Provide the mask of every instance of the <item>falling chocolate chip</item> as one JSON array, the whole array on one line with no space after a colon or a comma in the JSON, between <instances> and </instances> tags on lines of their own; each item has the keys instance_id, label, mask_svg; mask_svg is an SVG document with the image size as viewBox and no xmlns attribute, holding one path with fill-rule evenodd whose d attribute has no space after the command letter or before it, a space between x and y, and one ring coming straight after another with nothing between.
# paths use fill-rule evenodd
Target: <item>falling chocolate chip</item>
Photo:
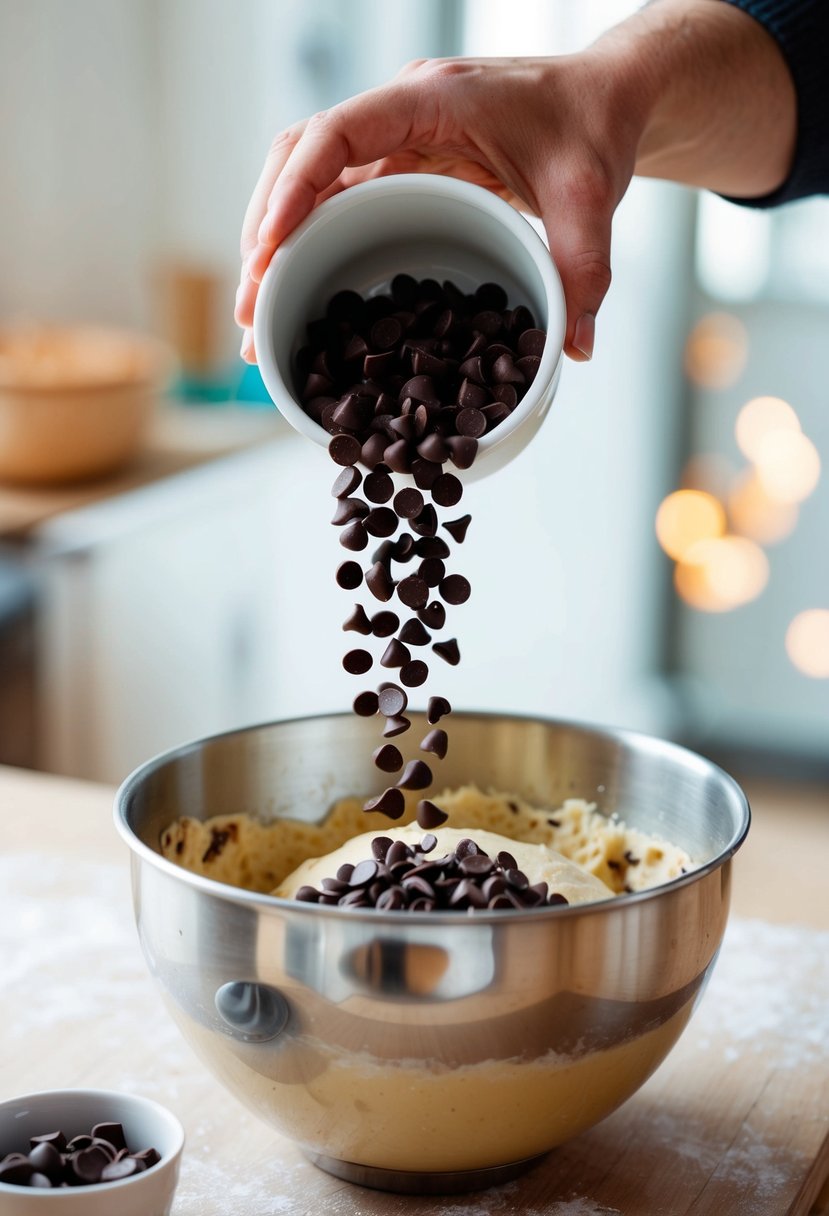
<instances>
[{"instance_id":1,"label":"falling chocolate chip","mask_svg":"<svg viewBox=\"0 0 829 1216\"><path fill-rule=\"evenodd\" d=\"M471 515L467 514L455 520L444 522L442 526L446 529L457 543L462 543L465 539L471 519Z\"/></svg>"},{"instance_id":2,"label":"falling chocolate chip","mask_svg":"<svg viewBox=\"0 0 829 1216\"><path fill-rule=\"evenodd\" d=\"M421 622L417 618L412 618L405 622L400 631L399 636L400 640L407 645L412 646L426 646L431 640L431 636Z\"/></svg>"},{"instance_id":3,"label":"falling chocolate chip","mask_svg":"<svg viewBox=\"0 0 829 1216\"><path fill-rule=\"evenodd\" d=\"M388 601L394 593L395 585L385 565L377 561L365 576L366 585L374 597L384 602Z\"/></svg>"},{"instance_id":4,"label":"falling chocolate chip","mask_svg":"<svg viewBox=\"0 0 829 1216\"><path fill-rule=\"evenodd\" d=\"M455 666L459 664L460 660L460 652L457 639L454 638L439 642L433 644L432 649L438 656L442 658L451 665Z\"/></svg>"},{"instance_id":5,"label":"falling chocolate chip","mask_svg":"<svg viewBox=\"0 0 829 1216\"><path fill-rule=\"evenodd\" d=\"M341 588L348 590L353 590L360 586L363 580L363 573L361 568L357 562L351 561L344 561L338 568L336 574L336 581Z\"/></svg>"},{"instance_id":6,"label":"falling chocolate chip","mask_svg":"<svg viewBox=\"0 0 829 1216\"><path fill-rule=\"evenodd\" d=\"M400 601L408 607L414 609L423 609L427 603L429 594L428 584L422 579L413 574L399 581L397 588L397 594Z\"/></svg>"},{"instance_id":7,"label":"falling chocolate chip","mask_svg":"<svg viewBox=\"0 0 829 1216\"><path fill-rule=\"evenodd\" d=\"M391 744L384 744L375 749L372 756L373 761L376 766L383 771L388 772L396 772L403 766L403 758L398 748Z\"/></svg>"},{"instance_id":8,"label":"falling chocolate chip","mask_svg":"<svg viewBox=\"0 0 829 1216\"><path fill-rule=\"evenodd\" d=\"M411 721L402 715L398 715L389 717L383 731L383 737L390 738L396 737L405 732L411 727Z\"/></svg>"},{"instance_id":9,"label":"falling chocolate chip","mask_svg":"<svg viewBox=\"0 0 829 1216\"><path fill-rule=\"evenodd\" d=\"M334 482L331 493L336 498L341 498L350 496L361 484L362 476L358 469L352 466L348 466L343 469Z\"/></svg>"},{"instance_id":10,"label":"falling chocolate chip","mask_svg":"<svg viewBox=\"0 0 829 1216\"><path fill-rule=\"evenodd\" d=\"M401 490L394 496L393 507L398 516L405 519L412 519L418 516L424 507L424 499L419 490L409 487Z\"/></svg>"},{"instance_id":11,"label":"falling chocolate chip","mask_svg":"<svg viewBox=\"0 0 829 1216\"><path fill-rule=\"evenodd\" d=\"M460 435L448 437L446 441L448 447L449 457L458 469L465 470L471 467L477 455L478 447L477 439Z\"/></svg>"},{"instance_id":12,"label":"falling chocolate chip","mask_svg":"<svg viewBox=\"0 0 829 1216\"><path fill-rule=\"evenodd\" d=\"M330 522L335 526L340 527L356 519L362 519L369 514L369 507L362 499L349 497L337 499L334 514Z\"/></svg>"},{"instance_id":13,"label":"falling chocolate chip","mask_svg":"<svg viewBox=\"0 0 829 1216\"><path fill-rule=\"evenodd\" d=\"M372 616L369 623L369 631L379 638L388 637L394 634L397 630L399 626L399 617L393 612L385 610L377 613Z\"/></svg>"},{"instance_id":14,"label":"falling chocolate chip","mask_svg":"<svg viewBox=\"0 0 829 1216\"><path fill-rule=\"evenodd\" d=\"M352 706L353 710L358 716L369 717L373 716L378 712L379 704L378 696L375 692L367 690L359 694L355 698Z\"/></svg>"},{"instance_id":15,"label":"falling chocolate chip","mask_svg":"<svg viewBox=\"0 0 829 1216\"><path fill-rule=\"evenodd\" d=\"M437 755L440 760L444 758L447 752L448 744L448 737L445 730L438 728L428 732L420 744L421 750Z\"/></svg>"},{"instance_id":16,"label":"falling chocolate chip","mask_svg":"<svg viewBox=\"0 0 829 1216\"><path fill-rule=\"evenodd\" d=\"M342 546L351 551L362 551L368 546L368 534L361 519L355 519L343 528L339 536L339 541Z\"/></svg>"},{"instance_id":17,"label":"falling chocolate chip","mask_svg":"<svg viewBox=\"0 0 829 1216\"><path fill-rule=\"evenodd\" d=\"M461 605L468 600L471 590L469 582L464 576L457 574L447 576L441 583L439 589L442 597L447 603L453 606Z\"/></svg>"},{"instance_id":18,"label":"falling chocolate chip","mask_svg":"<svg viewBox=\"0 0 829 1216\"><path fill-rule=\"evenodd\" d=\"M440 826L447 821L448 815L435 804L428 800L420 800L417 806L417 823L422 829L427 830L435 828Z\"/></svg>"},{"instance_id":19,"label":"falling chocolate chip","mask_svg":"<svg viewBox=\"0 0 829 1216\"><path fill-rule=\"evenodd\" d=\"M405 691L395 684L387 684L378 692L378 705L381 713L388 718L394 718L403 713L407 707L408 697Z\"/></svg>"},{"instance_id":20,"label":"falling chocolate chip","mask_svg":"<svg viewBox=\"0 0 829 1216\"><path fill-rule=\"evenodd\" d=\"M365 674L371 668L373 661L371 654L367 651L362 649L355 649L346 653L342 661L343 668L350 674L355 675Z\"/></svg>"},{"instance_id":21,"label":"falling chocolate chip","mask_svg":"<svg viewBox=\"0 0 829 1216\"><path fill-rule=\"evenodd\" d=\"M438 586L445 576L445 566L443 561L439 558L424 558L417 571L417 576L423 580L430 589Z\"/></svg>"},{"instance_id":22,"label":"falling chocolate chip","mask_svg":"<svg viewBox=\"0 0 829 1216\"><path fill-rule=\"evenodd\" d=\"M427 709L427 720L430 725L435 725L444 717L448 715L452 712L450 703L446 698L439 696L433 696L429 698Z\"/></svg>"},{"instance_id":23,"label":"falling chocolate chip","mask_svg":"<svg viewBox=\"0 0 829 1216\"><path fill-rule=\"evenodd\" d=\"M418 617L427 628L436 631L442 629L445 623L446 617L445 606L438 601L432 601L424 607L418 610Z\"/></svg>"},{"instance_id":24,"label":"falling chocolate chip","mask_svg":"<svg viewBox=\"0 0 829 1216\"><path fill-rule=\"evenodd\" d=\"M432 772L430 768L423 760L412 760L407 763L397 784L398 789L409 789L416 790L428 788L432 781Z\"/></svg>"},{"instance_id":25,"label":"falling chocolate chip","mask_svg":"<svg viewBox=\"0 0 829 1216\"><path fill-rule=\"evenodd\" d=\"M380 660L381 665L388 668L401 668L410 662L411 656L406 646L397 639L393 638L384 652Z\"/></svg>"},{"instance_id":26,"label":"falling chocolate chip","mask_svg":"<svg viewBox=\"0 0 829 1216\"><path fill-rule=\"evenodd\" d=\"M434 502L440 506L446 508L454 506L460 501L463 492L461 483L455 475L450 473L444 473L435 480L431 491Z\"/></svg>"},{"instance_id":27,"label":"falling chocolate chip","mask_svg":"<svg viewBox=\"0 0 829 1216\"><path fill-rule=\"evenodd\" d=\"M353 631L366 636L372 633L372 624L361 605L355 605L354 609L344 623L342 627L344 631Z\"/></svg>"},{"instance_id":28,"label":"falling chocolate chip","mask_svg":"<svg viewBox=\"0 0 829 1216\"><path fill-rule=\"evenodd\" d=\"M363 492L366 498L373 503L384 504L390 500L394 491L393 481L388 472L375 470L366 476L363 486Z\"/></svg>"},{"instance_id":29,"label":"falling chocolate chip","mask_svg":"<svg viewBox=\"0 0 829 1216\"><path fill-rule=\"evenodd\" d=\"M333 437L328 446L329 455L334 462L343 466L352 466L359 461L361 453L361 446L358 440L351 435L341 434Z\"/></svg>"},{"instance_id":30,"label":"falling chocolate chip","mask_svg":"<svg viewBox=\"0 0 829 1216\"><path fill-rule=\"evenodd\" d=\"M402 683L408 687L418 687L424 683L428 677L428 666L421 660L414 659L405 664L400 670L400 679Z\"/></svg>"},{"instance_id":31,"label":"falling chocolate chip","mask_svg":"<svg viewBox=\"0 0 829 1216\"><path fill-rule=\"evenodd\" d=\"M403 815L405 808L405 798L401 789L397 788L387 788L382 794L364 803L363 809L367 812L379 812L392 819L398 819Z\"/></svg>"}]
</instances>

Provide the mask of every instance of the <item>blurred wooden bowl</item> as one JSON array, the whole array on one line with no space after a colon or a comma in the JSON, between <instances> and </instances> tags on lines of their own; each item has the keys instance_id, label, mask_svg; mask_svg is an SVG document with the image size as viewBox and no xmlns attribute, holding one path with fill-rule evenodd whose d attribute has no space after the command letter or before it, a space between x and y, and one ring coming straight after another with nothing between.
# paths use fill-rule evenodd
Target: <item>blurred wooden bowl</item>
<instances>
[{"instance_id":1,"label":"blurred wooden bowl","mask_svg":"<svg viewBox=\"0 0 829 1216\"><path fill-rule=\"evenodd\" d=\"M144 335L107 328L23 326L0 330L0 480L6 483L52 485L114 473L137 453L174 364L170 351L159 341Z\"/></svg>"}]
</instances>

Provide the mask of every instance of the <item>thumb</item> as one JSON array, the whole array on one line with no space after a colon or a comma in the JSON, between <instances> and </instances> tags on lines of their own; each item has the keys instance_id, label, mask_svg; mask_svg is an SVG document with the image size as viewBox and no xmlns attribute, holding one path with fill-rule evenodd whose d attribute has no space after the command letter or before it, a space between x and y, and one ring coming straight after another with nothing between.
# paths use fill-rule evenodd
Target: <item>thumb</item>
<instances>
[{"instance_id":1,"label":"thumb","mask_svg":"<svg viewBox=\"0 0 829 1216\"><path fill-rule=\"evenodd\" d=\"M596 315L611 283L610 250L612 214L593 211L564 215L560 212L543 216L551 252L562 280L566 304L567 318L564 349L566 354L575 361L588 361L593 353Z\"/></svg>"}]
</instances>

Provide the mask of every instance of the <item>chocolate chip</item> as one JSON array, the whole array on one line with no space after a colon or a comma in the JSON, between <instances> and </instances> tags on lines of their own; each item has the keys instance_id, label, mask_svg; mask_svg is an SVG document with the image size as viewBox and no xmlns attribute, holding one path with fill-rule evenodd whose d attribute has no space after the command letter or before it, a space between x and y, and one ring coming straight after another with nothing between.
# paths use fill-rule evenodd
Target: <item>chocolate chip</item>
<instances>
[{"instance_id":1,"label":"chocolate chip","mask_svg":"<svg viewBox=\"0 0 829 1216\"><path fill-rule=\"evenodd\" d=\"M423 760L412 760L407 763L397 784L398 789L409 789L416 790L428 788L432 781L432 772L430 768Z\"/></svg>"},{"instance_id":2,"label":"chocolate chip","mask_svg":"<svg viewBox=\"0 0 829 1216\"><path fill-rule=\"evenodd\" d=\"M403 766L403 758L398 748L391 744L385 744L380 746L373 752L372 757L374 764L383 771L388 772L396 772Z\"/></svg>"},{"instance_id":3,"label":"chocolate chip","mask_svg":"<svg viewBox=\"0 0 829 1216\"><path fill-rule=\"evenodd\" d=\"M399 321L393 316L389 316L375 322L370 329L369 340L372 346L378 351L388 351L395 347L403 335L403 328Z\"/></svg>"},{"instance_id":4,"label":"chocolate chip","mask_svg":"<svg viewBox=\"0 0 829 1216\"><path fill-rule=\"evenodd\" d=\"M415 659L405 664L400 670L400 681L408 687L418 687L424 683L428 677L428 667L423 661Z\"/></svg>"},{"instance_id":5,"label":"chocolate chip","mask_svg":"<svg viewBox=\"0 0 829 1216\"><path fill-rule=\"evenodd\" d=\"M359 563L352 561L344 561L338 568L336 574L336 581L341 588L348 590L353 590L360 586L363 580L363 573Z\"/></svg>"},{"instance_id":6,"label":"chocolate chip","mask_svg":"<svg viewBox=\"0 0 829 1216\"><path fill-rule=\"evenodd\" d=\"M405 798L400 788L388 788L380 795L367 801L362 808L367 812L379 812L392 819L398 819L403 815L405 808Z\"/></svg>"},{"instance_id":7,"label":"chocolate chip","mask_svg":"<svg viewBox=\"0 0 829 1216\"><path fill-rule=\"evenodd\" d=\"M93 1184L100 1181L102 1171L106 1165L110 1163L110 1159L100 1146L90 1144L90 1147L82 1149L74 1155L72 1163L72 1172L81 1184Z\"/></svg>"},{"instance_id":8,"label":"chocolate chip","mask_svg":"<svg viewBox=\"0 0 829 1216\"><path fill-rule=\"evenodd\" d=\"M438 477L433 484L431 492L434 502L445 508L454 506L460 501L463 491L462 485L459 479L451 473L445 473Z\"/></svg>"},{"instance_id":9,"label":"chocolate chip","mask_svg":"<svg viewBox=\"0 0 829 1216\"><path fill-rule=\"evenodd\" d=\"M450 703L446 698L439 696L433 696L429 698L427 709L427 720L430 725L435 725L444 717L448 715L452 712Z\"/></svg>"},{"instance_id":10,"label":"chocolate chip","mask_svg":"<svg viewBox=\"0 0 829 1216\"><path fill-rule=\"evenodd\" d=\"M404 623L399 635L400 640L407 645L412 646L423 646L428 644L431 640L431 636L420 621L415 618L413 618Z\"/></svg>"},{"instance_id":11,"label":"chocolate chip","mask_svg":"<svg viewBox=\"0 0 829 1216\"><path fill-rule=\"evenodd\" d=\"M402 438L388 445L384 452L383 460L394 472L405 474L409 472L411 467L411 461L408 442Z\"/></svg>"},{"instance_id":12,"label":"chocolate chip","mask_svg":"<svg viewBox=\"0 0 829 1216\"><path fill-rule=\"evenodd\" d=\"M439 558L426 558L421 562L416 575L423 580L430 589L438 586L445 576L445 566L443 561Z\"/></svg>"},{"instance_id":13,"label":"chocolate chip","mask_svg":"<svg viewBox=\"0 0 829 1216\"><path fill-rule=\"evenodd\" d=\"M394 593L395 585L385 565L377 561L365 576L366 585L374 597L384 602L388 601Z\"/></svg>"},{"instance_id":14,"label":"chocolate chip","mask_svg":"<svg viewBox=\"0 0 829 1216\"><path fill-rule=\"evenodd\" d=\"M408 607L414 609L423 609L427 603L429 594L429 588L426 582L415 575L410 575L399 582L397 586L397 594L400 601Z\"/></svg>"},{"instance_id":15,"label":"chocolate chip","mask_svg":"<svg viewBox=\"0 0 829 1216\"><path fill-rule=\"evenodd\" d=\"M360 486L362 478L361 472L353 466L349 466L344 468L337 477L332 487L331 494L336 498L348 497Z\"/></svg>"},{"instance_id":16,"label":"chocolate chip","mask_svg":"<svg viewBox=\"0 0 829 1216\"><path fill-rule=\"evenodd\" d=\"M534 380L538 372L540 365L540 359L535 356L526 356L516 360L515 366L517 370L521 372L527 384L531 384Z\"/></svg>"},{"instance_id":17,"label":"chocolate chip","mask_svg":"<svg viewBox=\"0 0 829 1216\"><path fill-rule=\"evenodd\" d=\"M461 859L459 863L459 867L461 871L465 876L469 876L473 875L477 877L489 875L494 867L492 860L484 853L470 854Z\"/></svg>"},{"instance_id":18,"label":"chocolate chip","mask_svg":"<svg viewBox=\"0 0 829 1216\"><path fill-rule=\"evenodd\" d=\"M462 604L468 600L471 590L469 582L464 576L457 574L447 576L441 583L439 588L442 598L449 604L455 606Z\"/></svg>"},{"instance_id":19,"label":"chocolate chip","mask_svg":"<svg viewBox=\"0 0 829 1216\"><path fill-rule=\"evenodd\" d=\"M434 506L427 504L422 510L417 517L411 520L410 523L412 530L422 537L434 537L437 530L437 516Z\"/></svg>"},{"instance_id":20,"label":"chocolate chip","mask_svg":"<svg viewBox=\"0 0 829 1216\"><path fill-rule=\"evenodd\" d=\"M379 432L375 432L368 437L362 445L360 460L367 468L374 470L376 466L384 461L385 452L391 446L388 436Z\"/></svg>"},{"instance_id":21,"label":"chocolate chip","mask_svg":"<svg viewBox=\"0 0 829 1216\"><path fill-rule=\"evenodd\" d=\"M523 331L518 338L516 348L519 356L531 356L540 357L543 353L546 343L546 333L540 329L528 328Z\"/></svg>"},{"instance_id":22,"label":"chocolate chip","mask_svg":"<svg viewBox=\"0 0 829 1216\"><path fill-rule=\"evenodd\" d=\"M364 674L371 668L373 661L371 654L367 651L363 649L355 649L346 653L342 660L342 664L345 670L350 674L357 675Z\"/></svg>"},{"instance_id":23,"label":"chocolate chip","mask_svg":"<svg viewBox=\"0 0 829 1216\"><path fill-rule=\"evenodd\" d=\"M443 526L450 534L457 543L462 543L465 539L469 525L471 521L471 515L467 514L455 520L443 522Z\"/></svg>"},{"instance_id":24,"label":"chocolate chip","mask_svg":"<svg viewBox=\"0 0 829 1216\"><path fill-rule=\"evenodd\" d=\"M416 543L413 537L408 533L403 533L394 544L392 552L392 558L399 563L405 563L413 557L416 550Z\"/></svg>"},{"instance_id":25,"label":"chocolate chip","mask_svg":"<svg viewBox=\"0 0 829 1216\"><path fill-rule=\"evenodd\" d=\"M441 465L449 458L449 449L444 439L433 431L423 439L417 446L418 455L425 460Z\"/></svg>"},{"instance_id":26,"label":"chocolate chip","mask_svg":"<svg viewBox=\"0 0 829 1216\"><path fill-rule=\"evenodd\" d=\"M374 716L378 711L378 697L376 693L368 690L357 695L352 706L354 712L359 716L367 717Z\"/></svg>"},{"instance_id":27,"label":"chocolate chip","mask_svg":"<svg viewBox=\"0 0 829 1216\"><path fill-rule=\"evenodd\" d=\"M336 503L335 510L331 522L335 526L340 527L356 519L361 519L367 516L369 512L368 506L363 500L356 498L339 498Z\"/></svg>"},{"instance_id":28,"label":"chocolate chip","mask_svg":"<svg viewBox=\"0 0 829 1216\"><path fill-rule=\"evenodd\" d=\"M497 855L496 859L499 865L505 870L513 870L517 869L517 863L514 857L508 851L500 851Z\"/></svg>"},{"instance_id":29,"label":"chocolate chip","mask_svg":"<svg viewBox=\"0 0 829 1216\"><path fill-rule=\"evenodd\" d=\"M394 534L398 526L398 519L394 511L386 507L376 507L365 516L364 524L366 531L370 534L377 537L388 537Z\"/></svg>"},{"instance_id":30,"label":"chocolate chip","mask_svg":"<svg viewBox=\"0 0 829 1216\"><path fill-rule=\"evenodd\" d=\"M426 491L430 490L434 482L441 473L441 465L419 458L412 461L411 468L411 472L417 486L421 491Z\"/></svg>"},{"instance_id":31,"label":"chocolate chip","mask_svg":"<svg viewBox=\"0 0 829 1216\"><path fill-rule=\"evenodd\" d=\"M415 543L414 547L416 554L422 558L433 557L444 559L450 557L450 550L448 544L441 537L420 537Z\"/></svg>"},{"instance_id":32,"label":"chocolate chip","mask_svg":"<svg viewBox=\"0 0 829 1216\"><path fill-rule=\"evenodd\" d=\"M362 551L368 546L368 534L361 519L355 519L344 527L339 536L339 542L345 548L351 551Z\"/></svg>"},{"instance_id":33,"label":"chocolate chip","mask_svg":"<svg viewBox=\"0 0 829 1216\"><path fill-rule=\"evenodd\" d=\"M386 471L375 471L367 475L363 484L363 492L369 501L380 504L388 502L394 491L393 480Z\"/></svg>"},{"instance_id":34,"label":"chocolate chip","mask_svg":"<svg viewBox=\"0 0 829 1216\"><path fill-rule=\"evenodd\" d=\"M372 616L369 623L369 631L373 633L376 637L387 637L393 635L397 630L399 626L399 617L393 612L386 610L377 613Z\"/></svg>"},{"instance_id":35,"label":"chocolate chip","mask_svg":"<svg viewBox=\"0 0 829 1216\"><path fill-rule=\"evenodd\" d=\"M428 800L421 800L417 806L417 823L424 830L438 827L447 821L448 815L435 804Z\"/></svg>"},{"instance_id":36,"label":"chocolate chip","mask_svg":"<svg viewBox=\"0 0 829 1216\"><path fill-rule=\"evenodd\" d=\"M448 446L450 458L457 468L464 470L470 468L474 462L478 449L478 441L473 437L459 436L449 436L446 441Z\"/></svg>"},{"instance_id":37,"label":"chocolate chip","mask_svg":"<svg viewBox=\"0 0 829 1216\"><path fill-rule=\"evenodd\" d=\"M493 397L511 412L515 407L518 400L518 395L514 384L502 383L493 387ZM484 420L486 425L487 418L484 414Z\"/></svg>"},{"instance_id":38,"label":"chocolate chip","mask_svg":"<svg viewBox=\"0 0 829 1216\"><path fill-rule=\"evenodd\" d=\"M442 729L434 729L425 736L420 745L421 749L427 752L434 754L443 759L447 753L448 743L448 737L446 731Z\"/></svg>"},{"instance_id":39,"label":"chocolate chip","mask_svg":"<svg viewBox=\"0 0 829 1216\"><path fill-rule=\"evenodd\" d=\"M383 732L383 736L387 738L391 738L399 736L410 728L411 724L410 720L401 715L389 717Z\"/></svg>"},{"instance_id":40,"label":"chocolate chip","mask_svg":"<svg viewBox=\"0 0 829 1216\"><path fill-rule=\"evenodd\" d=\"M411 519L417 517L423 509L424 503L423 497L419 490L412 488L403 488L395 495L393 505L395 511L400 518Z\"/></svg>"},{"instance_id":41,"label":"chocolate chip","mask_svg":"<svg viewBox=\"0 0 829 1216\"><path fill-rule=\"evenodd\" d=\"M355 866L348 884L353 888L368 886L375 878L378 872L378 864L376 860L369 859L360 862Z\"/></svg>"},{"instance_id":42,"label":"chocolate chip","mask_svg":"<svg viewBox=\"0 0 829 1216\"><path fill-rule=\"evenodd\" d=\"M380 660L381 665L388 668L399 668L409 663L411 656L406 646L397 639L393 638L384 652Z\"/></svg>"},{"instance_id":43,"label":"chocolate chip","mask_svg":"<svg viewBox=\"0 0 829 1216\"><path fill-rule=\"evenodd\" d=\"M483 435L486 429L486 418L480 410L474 407L465 407L459 411L456 420L456 427L458 435L477 439Z\"/></svg>"},{"instance_id":44,"label":"chocolate chip","mask_svg":"<svg viewBox=\"0 0 829 1216\"><path fill-rule=\"evenodd\" d=\"M134 1174L141 1171L141 1166L137 1160L131 1156L127 1156L118 1161L108 1163L103 1169L101 1173L101 1182L108 1182L115 1181L132 1176Z\"/></svg>"},{"instance_id":45,"label":"chocolate chip","mask_svg":"<svg viewBox=\"0 0 829 1216\"><path fill-rule=\"evenodd\" d=\"M427 628L434 631L442 629L445 623L446 617L446 612L444 606L438 601L432 601L424 607L418 610L418 617Z\"/></svg>"},{"instance_id":46,"label":"chocolate chip","mask_svg":"<svg viewBox=\"0 0 829 1216\"><path fill-rule=\"evenodd\" d=\"M442 658L451 665L455 666L459 664L460 660L460 652L457 640L453 638L433 644L432 649L438 656Z\"/></svg>"},{"instance_id":47,"label":"chocolate chip","mask_svg":"<svg viewBox=\"0 0 829 1216\"><path fill-rule=\"evenodd\" d=\"M355 464L359 461L361 454L361 445L357 439L349 435L342 434L333 436L328 446L329 455L334 462L343 466L350 466Z\"/></svg>"},{"instance_id":48,"label":"chocolate chip","mask_svg":"<svg viewBox=\"0 0 829 1216\"><path fill-rule=\"evenodd\" d=\"M407 707L408 697L405 691L395 684L387 684L378 692L378 704L381 713L390 718L396 717L403 713Z\"/></svg>"}]
</instances>

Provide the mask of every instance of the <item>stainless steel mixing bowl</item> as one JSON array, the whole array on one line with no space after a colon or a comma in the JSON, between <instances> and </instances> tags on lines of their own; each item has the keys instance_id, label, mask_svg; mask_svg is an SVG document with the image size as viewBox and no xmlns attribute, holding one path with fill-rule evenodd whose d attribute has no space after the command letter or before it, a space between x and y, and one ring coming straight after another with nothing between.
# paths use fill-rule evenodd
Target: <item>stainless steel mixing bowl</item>
<instances>
[{"instance_id":1,"label":"stainless steel mixing bowl","mask_svg":"<svg viewBox=\"0 0 829 1216\"><path fill-rule=\"evenodd\" d=\"M215 1075L244 1103L303 1148L320 1166L346 1179L388 1189L439 1193L499 1183L545 1152L600 1120L635 1091L672 1048L697 1003L720 947L728 912L731 858L749 830L749 805L737 784L716 766L682 748L641 735L510 716L455 714L440 780L450 786L475 781L552 808L568 797L585 797L634 826L684 846L700 867L654 890L591 905L536 910L445 914L382 912L310 905L255 894L192 874L160 856L159 834L174 819L240 812L317 822L338 797L379 793L383 779L366 760L376 742L376 722L346 714L273 723L200 741L152 760L129 777L117 795L116 824L131 848L135 914L145 957L183 1034ZM413 739L424 734L425 720L414 715Z\"/></svg>"}]
</instances>

